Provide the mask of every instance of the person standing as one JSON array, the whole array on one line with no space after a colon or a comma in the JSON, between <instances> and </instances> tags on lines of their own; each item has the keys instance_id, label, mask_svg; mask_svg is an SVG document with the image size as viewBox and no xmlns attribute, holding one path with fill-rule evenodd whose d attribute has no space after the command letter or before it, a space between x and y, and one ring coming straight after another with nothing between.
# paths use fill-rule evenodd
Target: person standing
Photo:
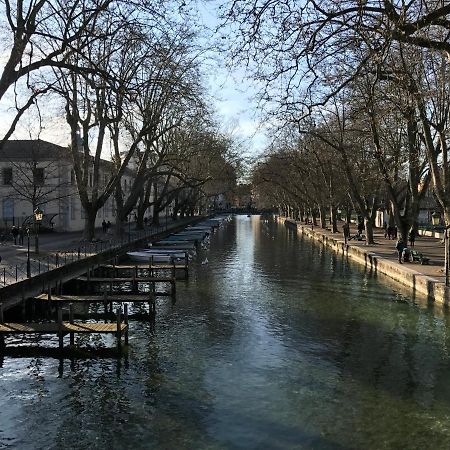
<instances>
[{"instance_id":1,"label":"person standing","mask_svg":"<svg viewBox=\"0 0 450 450\"><path fill-rule=\"evenodd\" d=\"M415 243L416 233L414 229L411 229L411 230L408 237L409 242L410 246L411 247L413 248Z\"/></svg>"},{"instance_id":2,"label":"person standing","mask_svg":"<svg viewBox=\"0 0 450 450\"><path fill-rule=\"evenodd\" d=\"M17 245L17 239L19 232L18 228L14 225L13 224L11 231L11 233L13 237L14 241L14 245Z\"/></svg>"},{"instance_id":3,"label":"person standing","mask_svg":"<svg viewBox=\"0 0 450 450\"><path fill-rule=\"evenodd\" d=\"M398 259L400 264L402 264L402 257L403 251L406 247L406 246L401 237L400 237L396 243L395 247L398 253Z\"/></svg>"}]
</instances>

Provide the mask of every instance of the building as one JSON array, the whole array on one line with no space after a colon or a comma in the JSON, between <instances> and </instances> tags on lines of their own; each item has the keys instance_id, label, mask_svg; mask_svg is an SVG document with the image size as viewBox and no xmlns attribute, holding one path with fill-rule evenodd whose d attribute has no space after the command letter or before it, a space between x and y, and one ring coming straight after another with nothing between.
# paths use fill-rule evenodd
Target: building
<instances>
[{"instance_id":1,"label":"building","mask_svg":"<svg viewBox=\"0 0 450 450\"><path fill-rule=\"evenodd\" d=\"M83 229L85 216L78 193L70 154L68 149L42 140L14 140L6 142L4 146L0 151L0 225L6 229L14 224L20 226L31 219L34 207L38 206L43 211L46 224L58 231L77 231ZM114 222L116 208L113 196L111 196L106 203L98 212L95 226L101 226L102 220ZM112 163L102 159L100 173L100 181L105 185L110 178ZM122 179L124 191L130 190L133 178L133 172L128 169ZM92 187L94 181L92 172L88 174L88 186Z\"/></svg>"}]
</instances>

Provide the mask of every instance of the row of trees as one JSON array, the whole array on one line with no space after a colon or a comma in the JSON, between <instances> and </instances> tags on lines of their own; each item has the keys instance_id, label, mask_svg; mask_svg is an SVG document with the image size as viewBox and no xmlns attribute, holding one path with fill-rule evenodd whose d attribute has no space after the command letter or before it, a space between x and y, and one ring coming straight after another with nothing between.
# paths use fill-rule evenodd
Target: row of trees
<instances>
[{"instance_id":1,"label":"row of trees","mask_svg":"<svg viewBox=\"0 0 450 450\"><path fill-rule=\"evenodd\" d=\"M202 49L198 47L189 12L184 9L184 2L153 0L134 2L118 0L64 0L15 1L1 0L0 10L3 14L2 34L7 60L0 77L0 106L14 100L15 109L7 131L0 142L0 149L11 136L26 112L37 104L58 104L69 128L71 138L70 151L77 188L86 217L85 238L94 238L96 215L110 197L114 197L117 207L116 221L119 234L133 209L137 211L138 224L142 226L145 213L152 205L156 221L159 212L170 203L174 204L174 214L192 212L205 197L222 193L236 183L236 167L231 161L232 142L218 131L205 97L201 74ZM131 188L123 189L123 175L133 169L134 176ZM105 156L112 161L108 175L104 179ZM34 199L33 209L45 200Z\"/></svg>"},{"instance_id":2,"label":"row of trees","mask_svg":"<svg viewBox=\"0 0 450 450\"><path fill-rule=\"evenodd\" d=\"M368 241L373 241L372 228L376 209L385 202L403 237L418 224L419 203L430 188L447 225L450 225L449 113L450 109L449 56L450 6L444 1L419 0L403 1L374 0L264 1L236 0L224 13L227 25L238 28L237 39L228 43L236 62L247 62L255 80L261 83L260 99L274 128L273 143L254 170L254 181L260 192L271 204L283 206L284 211L293 207L302 214L318 214L324 226L325 209L329 209L334 229L337 209L355 210L364 218Z\"/></svg>"}]
</instances>

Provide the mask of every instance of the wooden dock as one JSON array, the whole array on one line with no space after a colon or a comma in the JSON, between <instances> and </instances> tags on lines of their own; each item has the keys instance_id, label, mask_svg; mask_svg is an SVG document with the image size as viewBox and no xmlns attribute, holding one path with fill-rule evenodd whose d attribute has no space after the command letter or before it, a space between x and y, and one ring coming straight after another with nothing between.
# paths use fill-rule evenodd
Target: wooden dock
<instances>
[{"instance_id":1,"label":"wooden dock","mask_svg":"<svg viewBox=\"0 0 450 450\"><path fill-rule=\"evenodd\" d=\"M131 283L133 292L134 293L138 292L138 283L150 283L152 286L152 291L154 295L170 295L175 298L176 294L176 279L174 276L166 277L161 276L157 277L153 276L143 277L102 277L90 276L89 275L76 278L77 281L86 282L88 286L91 283L103 283L109 285L109 291L113 292L113 286L119 283ZM155 283L162 283L170 283L171 287L170 294L162 292L156 292Z\"/></svg>"},{"instance_id":2,"label":"wooden dock","mask_svg":"<svg viewBox=\"0 0 450 450\"><path fill-rule=\"evenodd\" d=\"M189 265L187 261L183 263L163 263L141 264L122 264L118 265L112 264L104 264L97 267L102 271L106 271L111 272L113 276L120 276L120 272L133 272L137 278L138 275L138 271L148 272L150 276L152 276L157 273L161 271L172 271L172 276L176 277L176 273L182 271L184 272L184 277L188 279L189 273Z\"/></svg>"},{"instance_id":3,"label":"wooden dock","mask_svg":"<svg viewBox=\"0 0 450 450\"><path fill-rule=\"evenodd\" d=\"M64 322L62 309L58 307L58 321L47 323L5 323L4 318L2 305L0 303L0 350L4 349L6 345L5 340L5 335L16 334L55 334L59 336L59 348L63 350L63 337L70 334L70 345L74 346L74 334L115 334L117 338L117 346L121 348L121 336L125 335L125 343L128 344L128 304L124 305L123 323L122 320L122 308L117 309L116 314L117 323L85 323L79 322L75 323L73 317L74 317L73 304L69 304L69 322Z\"/></svg>"},{"instance_id":4,"label":"wooden dock","mask_svg":"<svg viewBox=\"0 0 450 450\"><path fill-rule=\"evenodd\" d=\"M153 300L154 297L152 293L134 294L122 294L84 295L55 295L53 294L49 296L46 292L33 298L36 300L46 301L58 303L96 303L115 302L119 303L128 302L139 302L146 303Z\"/></svg>"}]
</instances>

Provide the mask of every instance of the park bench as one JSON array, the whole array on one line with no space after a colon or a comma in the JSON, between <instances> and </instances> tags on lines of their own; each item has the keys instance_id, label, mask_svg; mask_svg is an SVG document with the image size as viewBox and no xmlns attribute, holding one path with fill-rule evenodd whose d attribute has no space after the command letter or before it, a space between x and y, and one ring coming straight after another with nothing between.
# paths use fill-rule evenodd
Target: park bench
<instances>
[{"instance_id":1,"label":"park bench","mask_svg":"<svg viewBox=\"0 0 450 450\"><path fill-rule=\"evenodd\" d=\"M418 262L423 265L425 264L429 264L430 258L426 257L421 253L415 250L410 250L410 255L413 262L417 261Z\"/></svg>"}]
</instances>

